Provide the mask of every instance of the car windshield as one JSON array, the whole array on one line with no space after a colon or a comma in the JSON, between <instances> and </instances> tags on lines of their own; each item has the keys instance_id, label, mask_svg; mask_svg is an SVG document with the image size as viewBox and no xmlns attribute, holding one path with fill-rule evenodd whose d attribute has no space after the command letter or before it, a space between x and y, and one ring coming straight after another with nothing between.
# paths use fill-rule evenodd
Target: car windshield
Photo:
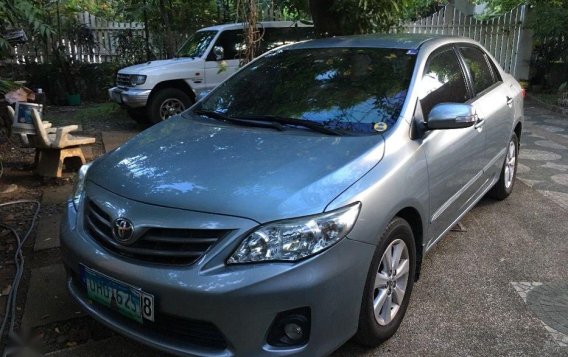
<instances>
[{"instance_id":1,"label":"car windshield","mask_svg":"<svg viewBox=\"0 0 568 357\"><path fill-rule=\"evenodd\" d=\"M201 57L204 53L208 47L210 43L215 36L218 31L199 31L192 35L180 48L177 53L177 57Z\"/></svg>"},{"instance_id":2,"label":"car windshield","mask_svg":"<svg viewBox=\"0 0 568 357\"><path fill-rule=\"evenodd\" d=\"M406 50L378 48L311 48L303 49L278 50L263 57L247 66L215 90L198 106L197 110L218 112L228 117L241 118L267 118L271 117L303 119L319 123L329 128L356 133L369 133L384 132L396 122L403 106L415 63L415 56Z\"/></svg>"}]
</instances>

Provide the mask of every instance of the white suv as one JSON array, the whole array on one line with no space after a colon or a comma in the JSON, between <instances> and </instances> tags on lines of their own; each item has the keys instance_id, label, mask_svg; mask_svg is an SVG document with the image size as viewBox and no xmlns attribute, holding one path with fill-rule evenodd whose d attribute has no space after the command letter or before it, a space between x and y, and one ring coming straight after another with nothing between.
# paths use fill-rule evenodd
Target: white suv
<instances>
[{"instance_id":1,"label":"white suv","mask_svg":"<svg viewBox=\"0 0 568 357\"><path fill-rule=\"evenodd\" d=\"M175 59L153 61L124 68L117 73L116 86L108 90L110 99L126 107L130 116L137 121L149 121L156 123L184 110L194 103L198 97L209 91L235 72L238 68L243 48L243 23L234 23L203 28L190 37L178 51ZM262 22L258 24L262 37L257 53L260 54L279 46L308 39L313 37L313 27L297 22L279 21L277 22Z\"/></svg>"}]
</instances>

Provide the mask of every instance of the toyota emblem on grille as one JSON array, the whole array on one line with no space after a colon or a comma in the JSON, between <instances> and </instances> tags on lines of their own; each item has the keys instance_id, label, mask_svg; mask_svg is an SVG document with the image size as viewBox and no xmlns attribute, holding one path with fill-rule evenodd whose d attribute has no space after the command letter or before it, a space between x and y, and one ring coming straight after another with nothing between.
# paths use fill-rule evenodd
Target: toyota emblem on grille
<instances>
[{"instance_id":1,"label":"toyota emblem on grille","mask_svg":"<svg viewBox=\"0 0 568 357\"><path fill-rule=\"evenodd\" d=\"M114 236L119 242L124 243L129 243L134 235L134 226L129 220L125 218L119 217L113 221L112 230Z\"/></svg>"}]
</instances>

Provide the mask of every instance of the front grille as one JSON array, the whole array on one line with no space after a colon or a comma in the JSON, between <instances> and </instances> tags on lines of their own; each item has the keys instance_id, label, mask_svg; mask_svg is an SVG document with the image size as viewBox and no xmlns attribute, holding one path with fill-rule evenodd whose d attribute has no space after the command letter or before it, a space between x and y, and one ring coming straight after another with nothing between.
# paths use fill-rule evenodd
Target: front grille
<instances>
[{"instance_id":1,"label":"front grille","mask_svg":"<svg viewBox=\"0 0 568 357\"><path fill-rule=\"evenodd\" d=\"M129 87L131 86L130 81L130 75L118 73L116 78L117 86L122 87Z\"/></svg>"},{"instance_id":2,"label":"front grille","mask_svg":"<svg viewBox=\"0 0 568 357\"><path fill-rule=\"evenodd\" d=\"M174 338L182 340L191 344L222 350L227 349L227 343L226 339L222 333L213 323L206 321L182 318L162 312L158 309L155 313L155 322L144 320L142 325L134 322L126 318L115 311L101 304L97 304L98 308L112 315L113 319L121 321L123 325L129 325L142 331L148 329L153 331L168 338ZM88 299L86 288L80 277L77 273L73 272L72 277L73 284L77 289L83 299Z\"/></svg>"},{"instance_id":3,"label":"front grille","mask_svg":"<svg viewBox=\"0 0 568 357\"><path fill-rule=\"evenodd\" d=\"M227 235L232 230L208 229L191 229L147 228L133 244L124 245L115 240L112 231L112 218L91 200L86 200L84 218L84 226L87 233L94 239L107 249L113 252L132 259L162 264L182 265L191 264L198 260L201 256L217 242Z\"/></svg>"}]
</instances>

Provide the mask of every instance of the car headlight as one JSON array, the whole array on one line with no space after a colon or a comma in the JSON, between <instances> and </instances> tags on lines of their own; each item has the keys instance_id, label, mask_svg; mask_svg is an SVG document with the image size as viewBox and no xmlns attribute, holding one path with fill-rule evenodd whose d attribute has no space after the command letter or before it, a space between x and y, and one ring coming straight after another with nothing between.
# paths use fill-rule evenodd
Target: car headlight
<instances>
[{"instance_id":1,"label":"car headlight","mask_svg":"<svg viewBox=\"0 0 568 357\"><path fill-rule=\"evenodd\" d=\"M78 209L79 205L84 193L85 183L86 174L88 170L92 163L93 162L89 162L88 164L82 165L75 179L74 187L72 197L73 203L76 210Z\"/></svg>"},{"instance_id":2,"label":"car headlight","mask_svg":"<svg viewBox=\"0 0 568 357\"><path fill-rule=\"evenodd\" d=\"M145 75L130 75L130 85L133 86L144 84L146 80L147 76Z\"/></svg>"},{"instance_id":3,"label":"car headlight","mask_svg":"<svg viewBox=\"0 0 568 357\"><path fill-rule=\"evenodd\" d=\"M357 203L329 212L312 216L274 222L261 226L245 238L227 261L230 264L270 261L294 261L314 255L337 243L350 232L358 216L361 205L358 201Z\"/></svg>"}]
</instances>

